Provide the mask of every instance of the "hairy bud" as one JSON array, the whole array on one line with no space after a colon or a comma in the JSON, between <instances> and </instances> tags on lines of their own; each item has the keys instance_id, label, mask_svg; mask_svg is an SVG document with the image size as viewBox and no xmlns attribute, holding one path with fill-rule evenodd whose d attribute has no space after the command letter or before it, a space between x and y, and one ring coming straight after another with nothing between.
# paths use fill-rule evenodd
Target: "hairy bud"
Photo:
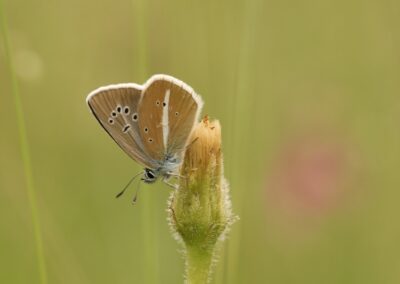
<instances>
[{"instance_id":1,"label":"hairy bud","mask_svg":"<svg viewBox=\"0 0 400 284\"><path fill-rule=\"evenodd\" d=\"M221 128L218 121L211 122L205 117L193 130L184 158L180 174L179 188L171 194L169 211L171 227L177 239L183 243L185 249L186 263L186 278L189 283L207 283L209 279L216 245L218 240L222 240L227 230L236 218L232 215L228 184L223 175L223 159L221 149Z\"/></svg>"}]
</instances>

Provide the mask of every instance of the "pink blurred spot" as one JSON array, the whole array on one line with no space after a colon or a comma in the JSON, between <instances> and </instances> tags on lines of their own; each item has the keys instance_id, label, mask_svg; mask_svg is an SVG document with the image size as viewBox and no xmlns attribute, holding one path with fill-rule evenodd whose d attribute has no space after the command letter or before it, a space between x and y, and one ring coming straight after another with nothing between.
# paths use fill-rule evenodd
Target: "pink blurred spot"
<instances>
[{"instance_id":1,"label":"pink blurred spot","mask_svg":"<svg viewBox=\"0 0 400 284\"><path fill-rule=\"evenodd\" d=\"M316 135L312 135L299 139L295 139L286 144L279 153L267 185L267 197L271 205L280 209L285 213L299 217L298 215L307 216L319 216L324 214L337 207L340 202L344 192L346 180L350 166L349 165L348 152L344 144L339 142L332 138L328 139Z\"/></svg>"}]
</instances>

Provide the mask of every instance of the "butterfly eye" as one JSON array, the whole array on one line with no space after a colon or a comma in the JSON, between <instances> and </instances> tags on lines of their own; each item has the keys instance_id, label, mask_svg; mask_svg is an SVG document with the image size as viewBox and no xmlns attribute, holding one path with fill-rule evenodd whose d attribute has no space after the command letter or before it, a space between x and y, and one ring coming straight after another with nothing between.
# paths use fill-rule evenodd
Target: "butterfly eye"
<instances>
[{"instance_id":1,"label":"butterfly eye","mask_svg":"<svg viewBox=\"0 0 400 284\"><path fill-rule=\"evenodd\" d=\"M152 143L154 141L152 140L154 139L150 138L149 137L148 142Z\"/></svg>"},{"instance_id":2,"label":"butterfly eye","mask_svg":"<svg viewBox=\"0 0 400 284\"><path fill-rule=\"evenodd\" d=\"M132 116L132 120L135 121L139 120L138 119L138 114L136 113L135 112Z\"/></svg>"},{"instance_id":3,"label":"butterfly eye","mask_svg":"<svg viewBox=\"0 0 400 284\"><path fill-rule=\"evenodd\" d=\"M175 112L175 116L178 116L179 114L179 112Z\"/></svg>"},{"instance_id":4,"label":"butterfly eye","mask_svg":"<svg viewBox=\"0 0 400 284\"><path fill-rule=\"evenodd\" d=\"M150 171L147 171L146 174L148 178L153 179L155 178L154 174Z\"/></svg>"},{"instance_id":5,"label":"butterfly eye","mask_svg":"<svg viewBox=\"0 0 400 284\"><path fill-rule=\"evenodd\" d=\"M130 110L129 107L126 106L124 109L124 113L127 114L129 114Z\"/></svg>"},{"instance_id":6,"label":"butterfly eye","mask_svg":"<svg viewBox=\"0 0 400 284\"><path fill-rule=\"evenodd\" d=\"M163 101L163 107L167 106L166 105L165 101L164 103Z\"/></svg>"},{"instance_id":7,"label":"butterfly eye","mask_svg":"<svg viewBox=\"0 0 400 284\"><path fill-rule=\"evenodd\" d=\"M110 114L114 117L118 116L116 115L118 114L114 111Z\"/></svg>"},{"instance_id":8,"label":"butterfly eye","mask_svg":"<svg viewBox=\"0 0 400 284\"><path fill-rule=\"evenodd\" d=\"M157 107L158 106L160 105L160 101L158 99L156 102Z\"/></svg>"},{"instance_id":9,"label":"butterfly eye","mask_svg":"<svg viewBox=\"0 0 400 284\"><path fill-rule=\"evenodd\" d=\"M112 119L110 119L108 120L109 124L113 124L114 122L114 120Z\"/></svg>"},{"instance_id":10,"label":"butterfly eye","mask_svg":"<svg viewBox=\"0 0 400 284\"><path fill-rule=\"evenodd\" d=\"M148 133L148 128L146 126L144 129L145 134L146 133Z\"/></svg>"},{"instance_id":11,"label":"butterfly eye","mask_svg":"<svg viewBox=\"0 0 400 284\"><path fill-rule=\"evenodd\" d=\"M118 106L117 108L117 112L120 113L121 113L122 109L121 106Z\"/></svg>"}]
</instances>

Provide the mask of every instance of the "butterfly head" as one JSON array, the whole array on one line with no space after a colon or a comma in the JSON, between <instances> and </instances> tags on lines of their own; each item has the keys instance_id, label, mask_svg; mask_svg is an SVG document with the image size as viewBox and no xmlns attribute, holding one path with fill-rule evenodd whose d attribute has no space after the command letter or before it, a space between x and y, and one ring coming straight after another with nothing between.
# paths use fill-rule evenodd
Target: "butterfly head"
<instances>
[{"instance_id":1,"label":"butterfly head","mask_svg":"<svg viewBox=\"0 0 400 284\"><path fill-rule=\"evenodd\" d=\"M142 179L145 183L151 184L155 182L158 178L159 174L158 172L148 168L145 168L144 171Z\"/></svg>"}]
</instances>

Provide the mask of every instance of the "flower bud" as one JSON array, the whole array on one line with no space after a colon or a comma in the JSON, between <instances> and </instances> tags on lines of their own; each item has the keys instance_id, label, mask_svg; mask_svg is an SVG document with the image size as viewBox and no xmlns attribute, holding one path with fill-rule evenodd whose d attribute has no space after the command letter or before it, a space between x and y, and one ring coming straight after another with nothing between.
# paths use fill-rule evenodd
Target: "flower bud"
<instances>
[{"instance_id":1,"label":"flower bud","mask_svg":"<svg viewBox=\"0 0 400 284\"><path fill-rule=\"evenodd\" d=\"M183 243L186 254L187 276L188 283L206 283L210 275L212 261L216 243L223 237L235 218L232 213L228 185L223 175L223 161L221 149L221 127L218 121L210 122L206 116L194 129L189 140L180 173L179 188L172 193L169 210L171 227L177 239Z\"/></svg>"}]
</instances>

